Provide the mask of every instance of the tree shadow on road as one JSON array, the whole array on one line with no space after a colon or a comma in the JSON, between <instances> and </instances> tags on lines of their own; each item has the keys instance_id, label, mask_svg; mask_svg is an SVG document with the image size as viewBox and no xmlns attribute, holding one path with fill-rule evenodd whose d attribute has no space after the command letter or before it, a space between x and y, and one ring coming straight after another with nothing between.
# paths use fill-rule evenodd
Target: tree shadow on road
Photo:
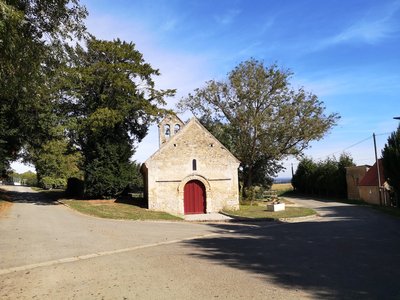
<instances>
[{"instance_id":1,"label":"tree shadow on road","mask_svg":"<svg viewBox=\"0 0 400 300\"><path fill-rule=\"evenodd\" d=\"M366 207L346 206L330 208L330 221L319 221L285 224L259 225L251 229L243 229L227 235L187 241L186 245L195 246L199 251L191 255L264 276L265 280L272 281L276 284L289 290L298 289L309 292L319 299L400 299L400 286L398 282L400 277L400 220L381 215ZM217 224L220 229L229 225Z\"/></svg>"},{"instance_id":2,"label":"tree shadow on road","mask_svg":"<svg viewBox=\"0 0 400 300\"><path fill-rule=\"evenodd\" d=\"M3 198L7 201L14 203L31 203L37 205L58 205L60 204L57 200L61 198L65 191L58 190L52 191L37 192L31 191L33 192L21 191L11 191L0 189L0 194L6 196Z\"/></svg>"}]
</instances>

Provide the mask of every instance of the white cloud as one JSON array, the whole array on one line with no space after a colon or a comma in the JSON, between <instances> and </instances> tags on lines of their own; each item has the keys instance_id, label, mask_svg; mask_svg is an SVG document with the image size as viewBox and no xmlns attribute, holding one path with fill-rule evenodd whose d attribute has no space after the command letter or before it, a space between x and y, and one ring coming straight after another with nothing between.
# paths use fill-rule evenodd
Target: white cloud
<instances>
[{"instance_id":1,"label":"white cloud","mask_svg":"<svg viewBox=\"0 0 400 300\"><path fill-rule=\"evenodd\" d=\"M225 13L221 15L217 15L214 17L217 22L222 25L228 25L232 23L235 19L241 12L240 10L234 9L230 9Z\"/></svg>"},{"instance_id":2,"label":"white cloud","mask_svg":"<svg viewBox=\"0 0 400 300\"><path fill-rule=\"evenodd\" d=\"M197 55L190 54L175 49L171 50L161 46L159 40L163 38L132 20L118 19L108 16L100 16L96 15L96 17L89 17L87 23L88 28L96 37L110 40L118 37L124 40L134 42L137 48L143 55L146 62L150 63L152 67L160 70L161 76L154 78L158 87L162 89L177 89L177 99L185 95L208 80L212 72L212 68L210 64L211 58L209 54ZM164 25L163 30L171 29L176 25L177 20L170 20ZM168 99L168 107L172 108L176 101L172 99Z\"/></svg>"},{"instance_id":3,"label":"white cloud","mask_svg":"<svg viewBox=\"0 0 400 300\"><path fill-rule=\"evenodd\" d=\"M255 41L257 42L252 43L239 51L238 50L238 55L241 56L248 57L253 55L253 54L262 51L260 50L265 48L261 47L263 44L263 43L259 41Z\"/></svg>"},{"instance_id":4,"label":"white cloud","mask_svg":"<svg viewBox=\"0 0 400 300\"><path fill-rule=\"evenodd\" d=\"M304 86L307 91L311 91L319 96L327 96L348 94L348 95L364 93L374 93L378 92L384 95L389 93L392 94L400 91L400 87L397 82L400 82L400 75L386 74L376 71L371 66L354 69L330 70L318 73L312 74L306 77L300 77L296 76L292 83L294 87Z\"/></svg>"},{"instance_id":5,"label":"white cloud","mask_svg":"<svg viewBox=\"0 0 400 300\"><path fill-rule=\"evenodd\" d=\"M348 42L357 41L364 42L370 44L374 44L378 43L383 40L390 37L397 32L397 28L393 26L385 19L368 22L364 21L354 24L340 33L334 36L329 38L322 42L321 47L326 46L344 43Z\"/></svg>"},{"instance_id":6,"label":"white cloud","mask_svg":"<svg viewBox=\"0 0 400 300\"><path fill-rule=\"evenodd\" d=\"M260 30L260 35L263 35L264 34L269 30L275 25L275 17L271 17L267 19L261 27Z\"/></svg>"},{"instance_id":7,"label":"white cloud","mask_svg":"<svg viewBox=\"0 0 400 300\"><path fill-rule=\"evenodd\" d=\"M111 40L118 37L126 41L131 41L135 43L137 48L143 55L146 62L150 63L152 67L160 70L161 75L154 78L157 89L177 89L177 93L175 97L166 99L168 108L174 108L178 100L196 88L202 86L205 81L209 80L213 70L211 66L212 55L207 54L199 55L195 55L183 52L175 49L171 50L163 48L160 44L162 36L158 36L159 33L152 31L132 20L118 19L108 16L101 16L98 15L88 18L87 23L89 31L99 38ZM138 146L133 159L139 162L143 162L153 153L158 149L158 129L156 124L149 128L149 133ZM161 31L172 30L176 24L177 20L171 20L164 24ZM190 116L185 114L182 119L188 118Z\"/></svg>"},{"instance_id":8,"label":"white cloud","mask_svg":"<svg viewBox=\"0 0 400 300\"><path fill-rule=\"evenodd\" d=\"M170 31L175 29L178 23L178 20L176 19L169 19L161 25L161 30L165 32Z\"/></svg>"},{"instance_id":9,"label":"white cloud","mask_svg":"<svg viewBox=\"0 0 400 300\"><path fill-rule=\"evenodd\" d=\"M315 46L313 50L320 50L332 46L345 43L360 42L370 44L376 44L394 36L399 32L400 27L397 21L396 13L400 8L400 1L395 1L382 12L376 12L372 18L369 16L352 24L338 33L323 40Z\"/></svg>"}]
</instances>

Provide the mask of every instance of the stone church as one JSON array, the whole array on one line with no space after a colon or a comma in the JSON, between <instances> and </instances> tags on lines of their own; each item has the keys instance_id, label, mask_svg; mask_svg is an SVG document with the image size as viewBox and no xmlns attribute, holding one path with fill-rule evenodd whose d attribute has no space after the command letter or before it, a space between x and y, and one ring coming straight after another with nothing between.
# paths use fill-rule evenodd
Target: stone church
<instances>
[{"instance_id":1,"label":"stone church","mask_svg":"<svg viewBox=\"0 0 400 300\"><path fill-rule=\"evenodd\" d=\"M144 177L145 189L145 197L148 202L148 208L152 210L163 211L176 215L209 213L218 212L223 209L239 209L239 193L238 168L240 163L196 118L192 118L186 125L177 116L169 115L159 123L159 149L143 163L141 170Z\"/></svg>"}]
</instances>

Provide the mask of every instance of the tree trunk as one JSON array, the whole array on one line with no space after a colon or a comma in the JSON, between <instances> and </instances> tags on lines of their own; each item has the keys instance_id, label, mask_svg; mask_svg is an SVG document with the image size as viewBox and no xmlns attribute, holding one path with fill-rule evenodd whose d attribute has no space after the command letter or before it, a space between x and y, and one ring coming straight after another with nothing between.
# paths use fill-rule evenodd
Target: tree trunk
<instances>
[{"instance_id":1,"label":"tree trunk","mask_svg":"<svg viewBox=\"0 0 400 300\"><path fill-rule=\"evenodd\" d=\"M252 204L254 196L255 195L250 195L246 192L248 192L248 188L252 187L252 179L253 171L252 167L249 167L247 174L244 175L243 191L242 192L243 199L248 199L249 195L251 198L251 204Z\"/></svg>"}]
</instances>

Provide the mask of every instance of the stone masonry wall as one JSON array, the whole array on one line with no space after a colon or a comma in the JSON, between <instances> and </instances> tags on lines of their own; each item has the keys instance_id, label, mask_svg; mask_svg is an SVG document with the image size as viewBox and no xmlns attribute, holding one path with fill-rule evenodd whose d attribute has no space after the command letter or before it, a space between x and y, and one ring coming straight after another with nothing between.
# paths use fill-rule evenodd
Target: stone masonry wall
<instances>
[{"instance_id":1,"label":"stone masonry wall","mask_svg":"<svg viewBox=\"0 0 400 300\"><path fill-rule=\"evenodd\" d=\"M239 204L238 173L239 162L197 122L199 121L193 119L172 139L163 145L160 150L145 162L148 169L148 193L149 209L158 210L169 212L175 214L184 214L183 192L185 184L191 180L198 180L202 182L206 189L206 212L217 212L224 208L237 209ZM193 170L193 160L196 159L196 170Z\"/></svg>"},{"instance_id":2,"label":"stone masonry wall","mask_svg":"<svg viewBox=\"0 0 400 300\"><path fill-rule=\"evenodd\" d=\"M365 175L367 172L369 168L366 166L355 166L351 167L347 167L346 170L347 193L348 195L347 194L348 199L356 200L360 200L361 199L359 191L359 183Z\"/></svg>"}]
</instances>

